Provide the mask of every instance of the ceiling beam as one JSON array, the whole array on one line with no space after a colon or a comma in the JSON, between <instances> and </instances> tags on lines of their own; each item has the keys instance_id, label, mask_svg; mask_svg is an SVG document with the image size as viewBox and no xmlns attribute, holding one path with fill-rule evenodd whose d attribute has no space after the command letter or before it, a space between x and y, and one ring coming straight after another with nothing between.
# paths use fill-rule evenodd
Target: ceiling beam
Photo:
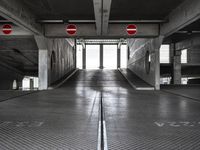
<instances>
[{"instance_id":1,"label":"ceiling beam","mask_svg":"<svg viewBox=\"0 0 200 150\"><path fill-rule=\"evenodd\" d=\"M95 24L76 24L77 28L77 32L76 35L72 36L68 35L66 32L66 25L64 24L46 24L45 27L45 35L46 37L50 37L66 38L128 38L141 37L139 38L146 37L155 37L159 36L159 24L136 24L137 26L137 34L133 36L128 35L126 31L128 24L109 24L108 28L109 32L108 34L104 36L98 35L96 31Z\"/></svg>"},{"instance_id":2,"label":"ceiling beam","mask_svg":"<svg viewBox=\"0 0 200 150\"><path fill-rule=\"evenodd\" d=\"M103 0L103 12L101 13L103 13L102 28L102 33L103 35L107 35L108 31L108 29L110 14L111 4L112 0Z\"/></svg>"},{"instance_id":3,"label":"ceiling beam","mask_svg":"<svg viewBox=\"0 0 200 150\"><path fill-rule=\"evenodd\" d=\"M4 33L0 31L0 37L5 37L20 36L30 36L33 34L31 32L22 28L15 25L12 25L12 33L8 35L2 34ZM0 24L0 29L2 29L4 24Z\"/></svg>"},{"instance_id":4,"label":"ceiling beam","mask_svg":"<svg viewBox=\"0 0 200 150\"><path fill-rule=\"evenodd\" d=\"M176 9L171 12L167 18L169 22L162 25L161 26L161 35L167 37L178 31L183 28L192 23L200 19L200 1L198 0L185 0L184 2L179 5Z\"/></svg>"},{"instance_id":5,"label":"ceiling beam","mask_svg":"<svg viewBox=\"0 0 200 150\"><path fill-rule=\"evenodd\" d=\"M0 0L0 16L4 17L6 19L11 21L17 25L29 31L34 34L39 35L43 34L43 31L41 25L37 24L34 19L35 17L31 12L27 10L25 6L18 0Z\"/></svg>"},{"instance_id":6,"label":"ceiling beam","mask_svg":"<svg viewBox=\"0 0 200 150\"><path fill-rule=\"evenodd\" d=\"M94 9L95 19L96 27L96 31L97 35L101 35L102 33L102 7L103 5L102 0L93 0Z\"/></svg>"},{"instance_id":7,"label":"ceiling beam","mask_svg":"<svg viewBox=\"0 0 200 150\"><path fill-rule=\"evenodd\" d=\"M66 20L68 21L62 20L58 20L54 19L56 20L38 20L35 22L46 24L62 23L94 23L97 21L93 20ZM121 23L166 23L169 21L167 20L109 20L109 23L116 23L114 24Z\"/></svg>"}]
</instances>

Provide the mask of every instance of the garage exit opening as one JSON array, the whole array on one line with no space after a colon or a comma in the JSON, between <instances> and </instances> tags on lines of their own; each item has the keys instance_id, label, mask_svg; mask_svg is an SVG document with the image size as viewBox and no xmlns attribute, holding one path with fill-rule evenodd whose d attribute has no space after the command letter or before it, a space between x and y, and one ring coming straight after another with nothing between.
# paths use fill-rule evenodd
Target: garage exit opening
<instances>
[{"instance_id":1,"label":"garage exit opening","mask_svg":"<svg viewBox=\"0 0 200 150\"><path fill-rule=\"evenodd\" d=\"M123 68L127 68L128 55L127 46L128 45L124 44L124 43L119 46L118 44L108 43L102 43L98 44L90 43L84 45L79 43L78 43L76 47L76 60L77 68L82 69L112 69Z\"/></svg>"}]
</instances>

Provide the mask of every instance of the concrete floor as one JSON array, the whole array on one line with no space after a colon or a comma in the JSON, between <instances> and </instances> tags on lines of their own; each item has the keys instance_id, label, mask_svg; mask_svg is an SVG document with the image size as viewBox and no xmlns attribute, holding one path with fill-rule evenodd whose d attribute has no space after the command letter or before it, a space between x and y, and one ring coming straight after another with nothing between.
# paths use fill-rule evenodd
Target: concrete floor
<instances>
[{"instance_id":1,"label":"concrete floor","mask_svg":"<svg viewBox=\"0 0 200 150\"><path fill-rule=\"evenodd\" d=\"M30 94L36 91L27 91L13 90L0 90L0 102L14 99L15 98L20 97L24 95Z\"/></svg>"},{"instance_id":2,"label":"concrete floor","mask_svg":"<svg viewBox=\"0 0 200 150\"><path fill-rule=\"evenodd\" d=\"M156 150L200 150L200 121L199 117L200 111L200 103L191 100L183 97L160 91L136 91L131 88L120 73L115 70L91 70L89 71L80 71L73 77L58 89L36 93L0 103L0 150L25 150L29 149L42 150L95 150L97 146L99 106L100 95L103 94L103 104L105 116L107 135L108 149L115 150L147 150L151 149Z\"/></svg>"},{"instance_id":3,"label":"concrete floor","mask_svg":"<svg viewBox=\"0 0 200 150\"><path fill-rule=\"evenodd\" d=\"M163 85L162 87L161 85L161 90L163 90L167 92L169 92L173 94L189 98L190 99L192 99L200 102L200 85Z\"/></svg>"}]
</instances>

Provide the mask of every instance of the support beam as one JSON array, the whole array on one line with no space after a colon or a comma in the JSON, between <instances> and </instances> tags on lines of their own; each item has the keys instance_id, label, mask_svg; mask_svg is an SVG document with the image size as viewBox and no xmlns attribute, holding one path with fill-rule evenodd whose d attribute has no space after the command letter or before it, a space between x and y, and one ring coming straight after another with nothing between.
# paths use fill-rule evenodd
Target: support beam
<instances>
[{"instance_id":1,"label":"support beam","mask_svg":"<svg viewBox=\"0 0 200 150\"><path fill-rule=\"evenodd\" d=\"M172 11L168 17L169 22L162 25L161 28L161 35L165 36L165 37L169 36L183 28L192 23L200 18L200 1L198 0L185 0L182 4L173 11Z\"/></svg>"},{"instance_id":2,"label":"support beam","mask_svg":"<svg viewBox=\"0 0 200 150\"><path fill-rule=\"evenodd\" d=\"M103 66L103 44L100 44L100 69L101 69L105 68Z\"/></svg>"},{"instance_id":3,"label":"support beam","mask_svg":"<svg viewBox=\"0 0 200 150\"><path fill-rule=\"evenodd\" d=\"M12 28L12 33L8 35L3 34L3 32L0 32L0 37L4 38L2 37L8 37L23 36L32 36L32 33L22 28L15 25L13 25ZM2 29L4 24L0 24L0 29Z\"/></svg>"},{"instance_id":4,"label":"support beam","mask_svg":"<svg viewBox=\"0 0 200 150\"><path fill-rule=\"evenodd\" d=\"M102 5L102 0L93 0L94 10L95 17L96 29L96 33L97 35L101 35L102 33L102 7L103 3Z\"/></svg>"},{"instance_id":5,"label":"support beam","mask_svg":"<svg viewBox=\"0 0 200 150\"><path fill-rule=\"evenodd\" d=\"M1 16L11 21L17 25L29 31L34 34L38 35L42 35L43 33L42 27L38 24L35 22L33 18L35 18L31 12L27 9L26 8L19 0L0 0L0 16Z\"/></svg>"},{"instance_id":6,"label":"support beam","mask_svg":"<svg viewBox=\"0 0 200 150\"><path fill-rule=\"evenodd\" d=\"M39 77L39 90L47 90L48 88L48 52L46 40L43 36L35 36L35 39L39 49L39 63L38 67L39 71L38 73Z\"/></svg>"},{"instance_id":7,"label":"support beam","mask_svg":"<svg viewBox=\"0 0 200 150\"><path fill-rule=\"evenodd\" d=\"M112 0L103 0L103 12L101 13L103 13L102 28L102 33L103 35L107 35L108 33L108 29L110 14L111 4Z\"/></svg>"},{"instance_id":8,"label":"support beam","mask_svg":"<svg viewBox=\"0 0 200 150\"><path fill-rule=\"evenodd\" d=\"M157 24L136 24L137 26L137 34L133 36L129 36L126 31L128 24L110 24L108 28L109 32L106 36L101 36L96 33L96 29L94 24L76 24L77 28L77 32L75 36L74 35L73 38L113 38L138 38L155 37L159 36L159 25ZM71 36L69 36L66 32L66 25L62 24L46 24L45 27L45 36L47 37L67 38L71 38L73 37Z\"/></svg>"},{"instance_id":9,"label":"support beam","mask_svg":"<svg viewBox=\"0 0 200 150\"><path fill-rule=\"evenodd\" d=\"M197 46L195 47L200 46L200 36L194 37L196 36L192 37L186 40L176 43L175 46L176 50L181 50L190 48L195 46Z\"/></svg>"},{"instance_id":10,"label":"support beam","mask_svg":"<svg viewBox=\"0 0 200 150\"><path fill-rule=\"evenodd\" d=\"M83 67L81 68L86 69L86 47L84 48L83 46L82 55L82 63Z\"/></svg>"},{"instance_id":11,"label":"support beam","mask_svg":"<svg viewBox=\"0 0 200 150\"><path fill-rule=\"evenodd\" d=\"M121 46L117 48L117 68L121 68Z\"/></svg>"}]
</instances>

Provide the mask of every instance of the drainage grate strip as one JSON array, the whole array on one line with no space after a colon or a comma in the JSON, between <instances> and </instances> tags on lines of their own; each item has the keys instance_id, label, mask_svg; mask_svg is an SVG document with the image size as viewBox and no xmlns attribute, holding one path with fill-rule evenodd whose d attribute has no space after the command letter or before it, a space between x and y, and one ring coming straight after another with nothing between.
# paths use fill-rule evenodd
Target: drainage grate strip
<instances>
[{"instance_id":1,"label":"drainage grate strip","mask_svg":"<svg viewBox=\"0 0 200 150\"><path fill-rule=\"evenodd\" d=\"M98 145L97 150L108 150L107 143L107 139L106 126L105 115L103 107L103 93L101 92L100 102L99 107L99 113L100 111L99 116L99 120L98 135Z\"/></svg>"}]
</instances>

